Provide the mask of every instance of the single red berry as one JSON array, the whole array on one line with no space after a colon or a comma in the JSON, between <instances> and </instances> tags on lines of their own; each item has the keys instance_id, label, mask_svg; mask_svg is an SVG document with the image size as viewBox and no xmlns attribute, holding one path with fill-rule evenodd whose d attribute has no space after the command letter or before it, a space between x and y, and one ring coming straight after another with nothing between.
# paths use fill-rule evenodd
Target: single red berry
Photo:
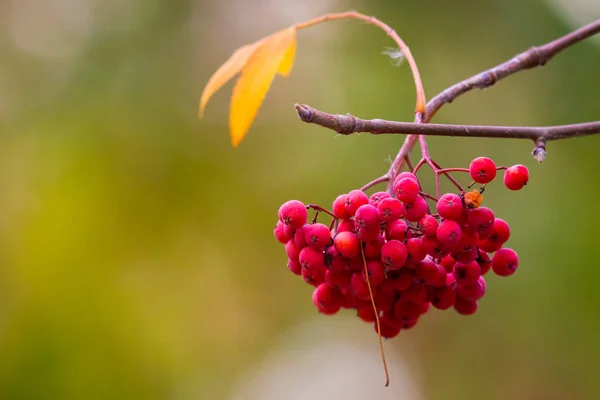
<instances>
[{"instance_id":1,"label":"single red berry","mask_svg":"<svg viewBox=\"0 0 600 400\"><path fill-rule=\"evenodd\" d=\"M316 223L304 227L304 237L307 244L311 247L315 249L321 250L325 248L331 241L331 234L328 226L320 223Z\"/></svg>"},{"instance_id":2,"label":"single red berry","mask_svg":"<svg viewBox=\"0 0 600 400\"><path fill-rule=\"evenodd\" d=\"M503 244L509 240L510 236L510 228L508 224L504 220L496 217L493 224L493 228L491 234L487 237L487 241L497 243Z\"/></svg>"},{"instance_id":3,"label":"single red berry","mask_svg":"<svg viewBox=\"0 0 600 400\"><path fill-rule=\"evenodd\" d=\"M381 253L381 249L385 243L385 239L382 235L378 235L376 239L363 243L363 251L366 258L375 259L380 257Z\"/></svg>"},{"instance_id":4,"label":"single red berry","mask_svg":"<svg viewBox=\"0 0 600 400\"><path fill-rule=\"evenodd\" d=\"M334 247L342 257L349 259L357 256L360 252L360 246L358 237L354 233L350 232L339 232L334 239Z\"/></svg>"},{"instance_id":5,"label":"single red berry","mask_svg":"<svg viewBox=\"0 0 600 400\"><path fill-rule=\"evenodd\" d=\"M425 259L420 262L415 271L415 282L433 287L437 287L445 285L446 279L446 272L444 268L429 259Z\"/></svg>"},{"instance_id":6,"label":"single red berry","mask_svg":"<svg viewBox=\"0 0 600 400\"><path fill-rule=\"evenodd\" d=\"M325 263L325 267L329 270L336 272L346 270L346 261L337 251L334 246L331 246L326 249L324 256Z\"/></svg>"},{"instance_id":7,"label":"single red berry","mask_svg":"<svg viewBox=\"0 0 600 400\"><path fill-rule=\"evenodd\" d=\"M301 202L297 200L291 200L286 202L279 208L278 215L280 221L286 225L291 226L295 228L299 228L306 224L307 220L307 211L305 205Z\"/></svg>"},{"instance_id":8,"label":"single red berry","mask_svg":"<svg viewBox=\"0 0 600 400\"><path fill-rule=\"evenodd\" d=\"M474 314L477 310L479 304L475 301L470 301L457 297L454 304L454 308L458 314L465 315L470 315Z\"/></svg>"},{"instance_id":9,"label":"single red berry","mask_svg":"<svg viewBox=\"0 0 600 400\"><path fill-rule=\"evenodd\" d=\"M451 193L446 193L439 198L436 207L437 211L440 217L444 219L456 220L462 215L464 207L461 198L457 194Z\"/></svg>"},{"instance_id":10,"label":"single red berry","mask_svg":"<svg viewBox=\"0 0 600 400\"><path fill-rule=\"evenodd\" d=\"M418 195L420 190L419 183L415 180L407 177L396 181L393 188L395 194L397 198L401 201L406 203L410 203L414 202Z\"/></svg>"},{"instance_id":11,"label":"single red berry","mask_svg":"<svg viewBox=\"0 0 600 400\"><path fill-rule=\"evenodd\" d=\"M343 298L342 303L342 307L348 309L356 308L357 300L349 287L345 289L342 289L341 291Z\"/></svg>"},{"instance_id":12,"label":"single red berry","mask_svg":"<svg viewBox=\"0 0 600 400\"><path fill-rule=\"evenodd\" d=\"M407 266L416 267L420 261L424 259L427 253L425 251L422 244L422 240L419 238L412 238L407 240L405 245L407 250L407 260L405 264Z\"/></svg>"},{"instance_id":13,"label":"single red berry","mask_svg":"<svg viewBox=\"0 0 600 400\"><path fill-rule=\"evenodd\" d=\"M425 236L435 236L439 224L436 218L431 215L426 215L419 221L418 226L422 232Z\"/></svg>"},{"instance_id":14,"label":"single red berry","mask_svg":"<svg viewBox=\"0 0 600 400\"><path fill-rule=\"evenodd\" d=\"M491 241L486 238L487 239L479 240L477 244L478 248L487 252L492 253L497 251L502 248L502 243Z\"/></svg>"},{"instance_id":15,"label":"single red berry","mask_svg":"<svg viewBox=\"0 0 600 400\"><path fill-rule=\"evenodd\" d=\"M355 227L357 230L361 228L370 228L375 226L379 229L380 222L378 216L378 211L376 207L372 205L368 204L364 204L357 209L355 215Z\"/></svg>"},{"instance_id":16,"label":"single red berry","mask_svg":"<svg viewBox=\"0 0 600 400\"><path fill-rule=\"evenodd\" d=\"M390 281L394 291L397 292L403 291L409 288L414 282L415 270L408 268L404 267L399 270L391 271L389 275L394 274L393 277L389 277L388 280Z\"/></svg>"},{"instance_id":17,"label":"single red berry","mask_svg":"<svg viewBox=\"0 0 600 400\"><path fill-rule=\"evenodd\" d=\"M299 248L303 248L307 246L307 242L305 238L305 232L306 228L310 226L309 224L306 224L296 230L293 237L294 241Z\"/></svg>"},{"instance_id":18,"label":"single red berry","mask_svg":"<svg viewBox=\"0 0 600 400\"><path fill-rule=\"evenodd\" d=\"M300 264L297 260L293 260L288 258L288 262L287 265L289 270L296 275L301 275L302 268Z\"/></svg>"},{"instance_id":19,"label":"single red berry","mask_svg":"<svg viewBox=\"0 0 600 400\"><path fill-rule=\"evenodd\" d=\"M427 214L427 202L421 197L417 197L413 202L404 203L402 204L403 208L402 215L405 219L411 222L417 222Z\"/></svg>"},{"instance_id":20,"label":"single red berry","mask_svg":"<svg viewBox=\"0 0 600 400\"><path fill-rule=\"evenodd\" d=\"M377 206L378 214L380 220L386 222L397 220L401 217L403 209L402 205L399 200L389 197L381 200Z\"/></svg>"},{"instance_id":21,"label":"single red berry","mask_svg":"<svg viewBox=\"0 0 600 400\"><path fill-rule=\"evenodd\" d=\"M523 165L515 165L510 167L505 171L504 178L504 183L507 188L511 190L519 190L523 188L527 183L529 179L529 172L527 168Z\"/></svg>"},{"instance_id":22,"label":"single red berry","mask_svg":"<svg viewBox=\"0 0 600 400\"><path fill-rule=\"evenodd\" d=\"M380 226L379 224L374 224L376 225L373 225L361 227L357 230L356 235L362 242L366 242L374 240L378 237L381 231Z\"/></svg>"},{"instance_id":23,"label":"single red berry","mask_svg":"<svg viewBox=\"0 0 600 400\"><path fill-rule=\"evenodd\" d=\"M424 252L434 258L439 259L437 258L442 258L450 253L451 247L445 245L439 241L437 237L433 236L424 236L421 238L422 248Z\"/></svg>"},{"instance_id":24,"label":"single red berry","mask_svg":"<svg viewBox=\"0 0 600 400\"><path fill-rule=\"evenodd\" d=\"M340 221L337 227L337 231L338 233L345 232L354 232L355 229L354 220L350 219L345 219Z\"/></svg>"},{"instance_id":25,"label":"single red berry","mask_svg":"<svg viewBox=\"0 0 600 400\"><path fill-rule=\"evenodd\" d=\"M346 268L351 271L355 272L359 272L363 270L364 266L364 262L361 255L359 254L358 256L347 260L347 263Z\"/></svg>"},{"instance_id":26,"label":"single red berry","mask_svg":"<svg viewBox=\"0 0 600 400\"><path fill-rule=\"evenodd\" d=\"M333 203L332 207L332 211L335 217L339 219L348 219L352 216L346 211L346 199L347 195L346 194L342 194L338 196L337 196Z\"/></svg>"},{"instance_id":27,"label":"single red berry","mask_svg":"<svg viewBox=\"0 0 600 400\"><path fill-rule=\"evenodd\" d=\"M363 191L357 190L353 190L348 193L346 197L345 206L346 210L350 216L354 216L358 208L364 204L368 204L369 200L367 196Z\"/></svg>"},{"instance_id":28,"label":"single red berry","mask_svg":"<svg viewBox=\"0 0 600 400\"><path fill-rule=\"evenodd\" d=\"M429 311L431 307L431 303L428 301L425 302L420 304L420 309L421 315L425 314Z\"/></svg>"},{"instance_id":29,"label":"single red berry","mask_svg":"<svg viewBox=\"0 0 600 400\"><path fill-rule=\"evenodd\" d=\"M285 244L291 239L291 235L289 237L285 230L285 225L280 221L278 221L275 228L274 229L274 235L275 237L280 243Z\"/></svg>"},{"instance_id":30,"label":"single red berry","mask_svg":"<svg viewBox=\"0 0 600 400\"><path fill-rule=\"evenodd\" d=\"M495 178L496 174L496 166L494 162L490 159L486 157L478 157L473 160L470 164L469 168L469 172L472 179L476 182L480 184L486 184L490 182Z\"/></svg>"},{"instance_id":31,"label":"single red berry","mask_svg":"<svg viewBox=\"0 0 600 400\"><path fill-rule=\"evenodd\" d=\"M415 282L409 287L405 290L401 292L400 301L406 303L420 304L426 301L428 294L427 288L422 284Z\"/></svg>"},{"instance_id":32,"label":"single red berry","mask_svg":"<svg viewBox=\"0 0 600 400\"><path fill-rule=\"evenodd\" d=\"M377 309L381 311L391 311L396 301L396 294L392 292L386 291L378 291L375 295L374 301Z\"/></svg>"},{"instance_id":33,"label":"single red berry","mask_svg":"<svg viewBox=\"0 0 600 400\"><path fill-rule=\"evenodd\" d=\"M399 173L394 180L394 183L399 182L401 179L408 178L412 179L418 182L418 179L416 175L410 172L405 172L407 171Z\"/></svg>"},{"instance_id":34,"label":"single red berry","mask_svg":"<svg viewBox=\"0 0 600 400\"><path fill-rule=\"evenodd\" d=\"M452 273L454 265L456 264L456 260L451 256L446 256L441 259L440 264L444 269L445 269L446 273Z\"/></svg>"},{"instance_id":35,"label":"single red berry","mask_svg":"<svg viewBox=\"0 0 600 400\"><path fill-rule=\"evenodd\" d=\"M378 260L366 260L366 271L368 272L368 276L369 282L372 288L376 287L382 282L386 279L385 268L382 262ZM361 271L362 276L365 280L367 279L364 267Z\"/></svg>"},{"instance_id":36,"label":"single red berry","mask_svg":"<svg viewBox=\"0 0 600 400\"><path fill-rule=\"evenodd\" d=\"M406 238L407 225L405 221L401 220L394 220L386 223L385 232L386 240L395 240L404 241Z\"/></svg>"},{"instance_id":37,"label":"single red berry","mask_svg":"<svg viewBox=\"0 0 600 400\"><path fill-rule=\"evenodd\" d=\"M325 282L329 284L330 286L339 288L340 289L349 288L351 282L352 272L348 270L336 271L326 270L325 275Z\"/></svg>"},{"instance_id":38,"label":"single red berry","mask_svg":"<svg viewBox=\"0 0 600 400\"><path fill-rule=\"evenodd\" d=\"M460 263L456 263L453 269L453 275L457 283L463 285L469 285L474 284L481 275L481 268L477 262L474 261L469 263L464 264Z\"/></svg>"},{"instance_id":39,"label":"single red berry","mask_svg":"<svg viewBox=\"0 0 600 400\"><path fill-rule=\"evenodd\" d=\"M439 241L444 245L448 247L454 246L458 243L461 238L462 232L460 225L456 222L452 220L445 220L440 223L438 228L436 232L436 236Z\"/></svg>"},{"instance_id":40,"label":"single red berry","mask_svg":"<svg viewBox=\"0 0 600 400\"><path fill-rule=\"evenodd\" d=\"M404 321L410 321L415 320L419 318L421 314L421 310L420 303L413 303L398 301L394 307L394 314L399 320Z\"/></svg>"},{"instance_id":41,"label":"single red berry","mask_svg":"<svg viewBox=\"0 0 600 400\"><path fill-rule=\"evenodd\" d=\"M452 249L451 253L455 260L462 263L467 263L472 261L477 258L477 243L479 235L471 228L467 226L463 226L462 229L461 239L459 241Z\"/></svg>"},{"instance_id":42,"label":"single red berry","mask_svg":"<svg viewBox=\"0 0 600 400\"><path fill-rule=\"evenodd\" d=\"M316 287L317 286L325 282L325 275L326 269L323 267L319 268L315 268L311 269L302 268L301 274L305 282Z\"/></svg>"},{"instance_id":43,"label":"single red berry","mask_svg":"<svg viewBox=\"0 0 600 400\"><path fill-rule=\"evenodd\" d=\"M477 282L473 284L469 285L458 285L456 291L458 296L462 299L475 302L483 297L486 289L484 277L479 277Z\"/></svg>"},{"instance_id":44,"label":"single red berry","mask_svg":"<svg viewBox=\"0 0 600 400\"><path fill-rule=\"evenodd\" d=\"M351 278L351 283L350 287L354 295L357 299L364 300L370 300L370 295L369 288L365 280L360 272L354 272Z\"/></svg>"},{"instance_id":45,"label":"single red berry","mask_svg":"<svg viewBox=\"0 0 600 400\"><path fill-rule=\"evenodd\" d=\"M456 291L450 286L445 285L438 288L433 288L431 292L431 304L436 308L441 310L445 310L453 306L455 302L456 298Z\"/></svg>"},{"instance_id":46,"label":"single red berry","mask_svg":"<svg viewBox=\"0 0 600 400\"><path fill-rule=\"evenodd\" d=\"M453 249L451 253L452 258L456 261L462 263L468 263L477 259L477 247L474 246L474 247L469 250L458 251Z\"/></svg>"},{"instance_id":47,"label":"single red berry","mask_svg":"<svg viewBox=\"0 0 600 400\"><path fill-rule=\"evenodd\" d=\"M497 275L502 276L509 276L513 274L518 267L518 257L517 253L513 250L509 248L502 248L495 253L492 259L491 265L492 269Z\"/></svg>"},{"instance_id":48,"label":"single red berry","mask_svg":"<svg viewBox=\"0 0 600 400\"><path fill-rule=\"evenodd\" d=\"M298 260L299 254L301 250L295 243L293 239L287 242L285 246L285 250L287 257L294 260Z\"/></svg>"},{"instance_id":49,"label":"single red berry","mask_svg":"<svg viewBox=\"0 0 600 400\"><path fill-rule=\"evenodd\" d=\"M378 207L378 205L383 199L391 197L389 193L381 191L379 192L373 193L369 198L369 204L374 205L372 206Z\"/></svg>"},{"instance_id":50,"label":"single red berry","mask_svg":"<svg viewBox=\"0 0 600 400\"><path fill-rule=\"evenodd\" d=\"M481 269L481 275L485 275L491 268L491 257L484 251L479 251L478 257L476 260L479 265L480 265Z\"/></svg>"},{"instance_id":51,"label":"single red berry","mask_svg":"<svg viewBox=\"0 0 600 400\"><path fill-rule=\"evenodd\" d=\"M322 314L328 315L332 315L338 312L342 306L343 298L342 293L336 288L332 287L325 283L318 286L314 291L312 297L313 302L318 309Z\"/></svg>"},{"instance_id":52,"label":"single red berry","mask_svg":"<svg viewBox=\"0 0 600 400\"><path fill-rule=\"evenodd\" d=\"M401 242L397 240L390 240L384 244L381 249L381 259L386 268L390 270L399 269L404 265L406 261L408 256L408 252L405 245Z\"/></svg>"},{"instance_id":53,"label":"single red berry","mask_svg":"<svg viewBox=\"0 0 600 400\"><path fill-rule=\"evenodd\" d=\"M394 319L386 318L380 318L379 330L376 321L374 324L374 328L375 332L379 332L382 338L390 339L396 337L400 333L401 329L400 322Z\"/></svg>"},{"instance_id":54,"label":"single red berry","mask_svg":"<svg viewBox=\"0 0 600 400\"><path fill-rule=\"evenodd\" d=\"M317 250L313 248L309 247L305 247L300 251L299 256L299 262L302 268L306 269L311 270L318 268L325 268L325 257L323 251Z\"/></svg>"},{"instance_id":55,"label":"single red berry","mask_svg":"<svg viewBox=\"0 0 600 400\"><path fill-rule=\"evenodd\" d=\"M479 239L484 239L491 234L495 217L493 213L489 208L485 207L480 207L475 209L471 209L468 214L467 222L469 227L476 231L479 235Z\"/></svg>"},{"instance_id":56,"label":"single red berry","mask_svg":"<svg viewBox=\"0 0 600 400\"><path fill-rule=\"evenodd\" d=\"M371 304L367 304L357 307L357 316L362 320L369 323L377 321L376 320L376 318L375 313Z\"/></svg>"}]
</instances>

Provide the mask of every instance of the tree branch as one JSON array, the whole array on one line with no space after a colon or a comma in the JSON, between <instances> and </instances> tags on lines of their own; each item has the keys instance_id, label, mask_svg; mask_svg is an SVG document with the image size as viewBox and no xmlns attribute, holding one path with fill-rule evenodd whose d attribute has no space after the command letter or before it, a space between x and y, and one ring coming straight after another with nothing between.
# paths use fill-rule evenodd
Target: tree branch
<instances>
[{"instance_id":1,"label":"tree branch","mask_svg":"<svg viewBox=\"0 0 600 400\"><path fill-rule=\"evenodd\" d=\"M558 53L571 46L600 32L600 19L593 22L544 45L533 47L528 50L518 54L509 60L499 65L477 74L453 85L441 92L428 102L423 120L416 120L414 124L406 123L414 127L412 132L404 130L403 133L409 133L386 175L388 182L388 188L403 165L405 159L410 153L417 141L419 135L436 134L426 130L432 125L435 132L445 131L447 136L458 136L461 131L463 136L475 136L470 126L440 125L421 124L421 122L428 122L443 105L451 102L459 96L476 88L482 89L493 85L500 80L520 71L544 65ZM516 133L513 128L523 129L530 133L518 135L518 138L527 138L535 141L536 145L533 154L539 162L545 158L545 141L597 133L597 122L590 123L544 128L518 127L477 127L481 128L492 128L494 132L485 137L515 137L513 136L502 136ZM335 124L336 116L324 114L322 121ZM546 136L542 137L540 130L554 129L550 139ZM296 106L300 118L304 120L300 110L307 107L314 112L318 111L307 106ZM385 124L391 121L374 120ZM530 129L538 130L531 133ZM311 117L307 114L304 118ZM378 178L379 183L383 178Z\"/></svg>"}]
</instances>

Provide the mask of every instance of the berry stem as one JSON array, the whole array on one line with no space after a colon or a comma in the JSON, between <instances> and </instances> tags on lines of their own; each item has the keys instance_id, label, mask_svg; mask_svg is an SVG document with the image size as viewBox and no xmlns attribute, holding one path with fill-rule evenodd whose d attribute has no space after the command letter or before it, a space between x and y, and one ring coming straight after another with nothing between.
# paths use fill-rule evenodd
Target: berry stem
<instances>
[{"instance_id":1,"label":"berry stem","mask_svg":"<svg viewBox=\"0 0 600 400\"><path fill-rule=\"evenodd\" d=\"M439 174L451 172L469 172L469 169L467 168L443 168L445 169L440 169L436 172Z\"/></svg>"},{"instance_id":2,"label":"berry stem","mask_svg":"<svg viewBox=\"0 0 600 400\"><path fill-rule=\"evenodd\" d=\"M334 214L330 211L318 205L314 204L308 204L307 206L306 204L306 209L312 209L318 212L322 212L327 214L331 216L332 218L337 219Z\"/></svg>"},{"instance_id":3,"label":"berry stem","mask_svg":"<svg viewBox=\"0 0 600 400\"><path fill-rule=\"evenodd\" d=\"M389 179L387 175L387 174L370 181L362 187L360 189L361 191L365 191L378 184L384 182L388 181Z\"/></svg>"},{"instance_id":4,"label":"berry stem","mask_svg":"<svg viewBox=\"0 0 600 400\"><path fill-rule=\"evenodd\" d=\"M360 245L360 249L364 267L365 273L365 278L367 285L371 302L375 316L376 323L380 350L386 379L385 386L389 386L389 376L383 343L381 332L381 326L378 311L374 299L373 293L370 282L365 255L364 256L363 244L361 240Z\"/></svg>"},{"instance_id":5,"label":"berry stem","mask_svg":"<svg viewBox=\"0 0 600 400\"><path fill-rule=\"evenodd\" d=\"M436 202L438 201L438 198L435 197L431 195L421 191L420 190L419 195L420 195L425 198L429 199Z\"/></svg>"}]
</instances>

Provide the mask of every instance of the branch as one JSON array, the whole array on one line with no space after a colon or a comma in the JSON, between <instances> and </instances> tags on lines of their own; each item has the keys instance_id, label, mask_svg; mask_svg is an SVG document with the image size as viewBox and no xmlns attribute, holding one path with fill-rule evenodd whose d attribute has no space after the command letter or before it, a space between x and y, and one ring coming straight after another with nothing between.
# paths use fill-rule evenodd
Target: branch
<instances>
[{"instance_id":1,"label":"branch","mask_svg":"<svg viewBox=\"0 0 600 400\"><path fill-rule=\"evenodd\" d=\"M515 56L506 62L475 75L451 86L440 93L427 103L425 116L423 120L417 120L418 128L429 129L420 122L428 122L443 105L451 102L459 96L476 88L482 89L491 86L500 80L520 71L544 65L558 53L571 46L600 32L600 19L546 44L532 48ZM377 179L378 183L384 179L388 181L388 188L401 168L417 141L419 134L434 134L423 131L418 131L407 136L402 146L388 171L384 176ZM545 159L545 141L539 141L528 136L529 139L536 140L536 147L533 153L537 160ZM567 138L555 132L553 139ZM575 125L569 125L576 130L582 128ZM581 134L591 134L596 132L581 130L587 132ZM372 181L364 186L367 187L372 186ZM458 136L456 132L447 135ZM507 127L495 127L503 130ZM597 123L579 124L580 125L588 125ZM473 136L472 130L468 136ZM569 137L576 136L570 133ZM303 119L299 111L299 117ZM331 116L332 120L336 116Z\"/></svg>"},{"instance_id":2,"label":"branch","mask_svg":"<svg viewBox=\"0 0 600 400\"><path fill-rule=\"evenodd\" d=\"M295 104L299 118L304 122L316 124L335 131L340 134L347 135L360 132L367 132L373 134L398 134L421 135L465 137L500 138L525 139L535 141L536 147L540 147L548 141L572 138L600 133L600 121L545 127L501 126L462 125L438 124L425 124L391 121L379 119L366 120L355 117L349 114L345 115L334 115L322 112L309 106Z\"/></svg>"}]
</instances>

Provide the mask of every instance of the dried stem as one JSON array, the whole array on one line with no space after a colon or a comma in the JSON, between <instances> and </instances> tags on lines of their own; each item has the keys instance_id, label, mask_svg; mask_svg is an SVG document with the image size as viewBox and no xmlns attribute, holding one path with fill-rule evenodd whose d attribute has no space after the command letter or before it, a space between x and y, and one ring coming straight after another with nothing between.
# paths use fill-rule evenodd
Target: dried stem
<instances>
[{"instance_id":1,"label":"dried stem","mask_svg":"<svg viewBox=\"0 0 600 400\"><path fill-rule=\"evenodd\" d=\"M416 93L416 98L415 113L424 115L426 111L425 105L426 101L423 87L419 71L416 63L409 48L394 30L388 25L374 17L363 14L356 11L348 11L346 12L331 14L327 14L302 23L296 24L296 29L301 29L305 28L328 21L349 18L359 19L382 29L388 36L392 38L399 48L410 67L413 77Z\"/></svg>"}]
</instances>

